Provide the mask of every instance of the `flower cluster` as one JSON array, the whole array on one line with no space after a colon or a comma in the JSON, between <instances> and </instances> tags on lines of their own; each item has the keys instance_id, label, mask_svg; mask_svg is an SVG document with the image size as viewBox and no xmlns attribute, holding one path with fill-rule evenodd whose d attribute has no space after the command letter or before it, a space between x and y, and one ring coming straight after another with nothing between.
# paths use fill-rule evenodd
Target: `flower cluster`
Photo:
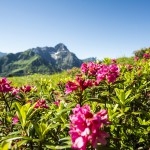
<instances>
[{"instance_id":1,"label":"flower cluster","mask_svg":"<svg viewBox=\"0 0 150 150\"><path fill-rule=\"evenodd\" d=\"M74 82L68 81L66 85L66 89L65 93L68 94L78 89L81 89L79 90L83 91L87 88L93 86L93 84L92 80L86 79L88 80L83 79L81 75L76 75L76 83Z\"/></svg>"},{"instance_id":2,"label":"flower cluster","mask_svg":"<svg viewBox=\"0 0 150 150\"><path fill-rule=\"evenodd\" d=\"M87 75L90 76L96 76L97 72L99 69L101 65L99 64L97 64L93 62L88 62L90 63L85 64L87 63L83 63L81 66L81 71Z\"/></svg>"},{"instance_id":3,"label":"flower cluster","mask_svg":"<svg viewBox=\"0 0 150 150\"><path fill-rule=\"evenodd\" d=\"M83 75L76 75L76 82L68 81L66 85L66 89L65 93L68 94L79 89L82 91L84 91L86 88L91 87L94 85L99 85L100 81L107 80L108 83L114 83L119 75L120 73L120 71L116 63L114 62L113 64L109 65L102 64L98 64L91 62L89 63L83 63L81 67L81 69L82 73L83 73L89 77L92 76L95 78L93 79L85 79L81 76Z\"/></svg>"},{"instance_id":4,"label":"flower cluster","mask_svg":"<svg viewBox=\"0 0 150 150\"><path fill-rule=\"evenodd\" d=\"M44 108L48 109L50 107L46 105L46 101L44 100L38 100L35 105L34 108Z\"/></svg>"},{"instance_id":5,"label":"flower cluster","mask_svg":"<svg viewBox=\"0 0 150 150\"><path fill-rule=\"evenodd\" d=\"M12 95L17 95L20 91L20 89L18 88L13 87L12 91Z\"/></svg>"},{"instance_id":6,"label":"flower cluster","mask_svg":"<svg viewBox=\"0 0 150 150\"><path fill-rule=\"evenodd\" d=\"M87 87L91 87L93 84L92 85L92 80L86 79L88 80L83 79L81 75L77 75L76 78L77 83L81 90L82 91L86 89Z\"/></svg>"},{"instance_id":7,"label":"flower cluster","mask_svg":"<svg viewBox=\"0 0 150 150\"><path fill-rule=\"evenodd\" d=\"M79 104L73 109L73 113L74 114L70 115L71 124L70 122L70 129L69 134L71 135L72 143L72 148L83 150L86 150L86 148L89 144L94 148L96 148L97 144L98 143L102 143L100 144L104 145L108 142L106 142L106 138L110 135L101 129L106 125L107 125L111 123L108 121L108 115L106 110L102 110L96 114L92 114L90 111L90 107L87 105L85 105L82 107L81 108Z\"/></svg>"},{"instance_id":8,"label":"flower cluster","mask_svg":"<svg viewBox=\"0 0 150 150\"><path fill-rule=\"evenodd\" d=\"M12 87L10 86L11 82L7 82L9 81L5 78L2 78L0 81L0 92L2 92L6 93L12 91Z\"/></svg>"},{"instance_id":9,"label":"flower cluster","mask_svg":"<svg viewBox=\"0 0 150 150\"><path fill-rule=\"evenodd\" d=\"M120 70L119 69L117 65L115 60L112 60L112 64L108 65L102 64L98 64L91 62L87 64L85 63L82 64L81 69L82 72L89 76L93 76L96 77L97 81L95 82L99 83L101 81L106 79L109 82L107 83L112 83L116 81L116 79L119 75Z\"/></svg>"},{"instance_id":10,"label":"flower cluster","mask_svg":"<svg viewBox=\"0 0 150 150\"><path fill-rule=\"evenodd\" d=\"M78 89L78 87L76 83L69 81L68 81L66 85L66 89L65 93L68 94Z\"/></svg>"},{"instance_id":11,"label":"flower cluster","mask_svg":"<svg viewBox=\"0 0 150 150\"><path fill-rule=\"evenodd\" d=\"M19 89L22 91L26 93L31 91L31 86L27 85L25 86L23 86Z\"/></svg>"},{"instance_id":12,"label":"flower cluster","mask_svg":"<svg viewBox=\"0 0 150 150\"><path fill-rule=\"evenodd\" d=\"M101 81L107 79L108 83L113 83L117 80L116 79L119 75L119 69L116 64L106 65L105 64L101 65L101 66L97 73L97 81Z\"/></svg>"},{"instance_id":13,"label":"flower cluster","mask_svg":"<svg viewBox=\"0 0 150 150\"><path fill-rule=\"evenodd\" d=\"M145 53L144 55L143 53L143 58L148 59L150 58L150 54L149 53Z\"/></svg>"}]
</instances>

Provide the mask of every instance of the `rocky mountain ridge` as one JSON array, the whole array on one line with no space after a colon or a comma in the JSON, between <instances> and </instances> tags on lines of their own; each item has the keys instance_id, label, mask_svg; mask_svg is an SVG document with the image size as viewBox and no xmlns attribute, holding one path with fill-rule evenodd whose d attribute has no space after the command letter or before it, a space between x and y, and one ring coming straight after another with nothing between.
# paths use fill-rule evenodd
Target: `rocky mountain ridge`
<instances>
[{"instance_id":1,"label":"rocky mountain ridge","mask_svg":"<svg viewBox=\"0 0 150 150\"><path fill-rule=\"evenodd\" d=\"M27 50L23 52L19 52L14 54L12 53L7 54L2 57L0 57L0 76L10 76L23 75L35 73L41 73L45 74L46 73L51 74L57 72L59 72L63 70L70 69L73 67L80 67L82 63L82 59L81 61L74 53L70 52L66 46L64 44L60 43L53 47L42 47L32 48Z\"/></svg>"}]
</instances>

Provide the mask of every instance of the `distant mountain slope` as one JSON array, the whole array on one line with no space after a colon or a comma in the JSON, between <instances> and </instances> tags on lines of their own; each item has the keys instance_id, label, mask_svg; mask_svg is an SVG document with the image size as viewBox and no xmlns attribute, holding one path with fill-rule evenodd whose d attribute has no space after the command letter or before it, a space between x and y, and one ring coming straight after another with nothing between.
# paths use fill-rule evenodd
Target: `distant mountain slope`
<instances>
[{"instance_id":1,"label":"distant mountain slope","mask_svg":"<svg viewBox=\"0 0 150 150\"><path fill-rule=\"evenodd\" d=\"M95 62L97 60L96 57L88 57L90 58L82 59L83 62Z\"/></svg>"},{"instance_id":2,"label":"distant mountain slope","mask_svg":"<svg viewBox=\"0 0 150 150\"><path fill-rule=\"evenodd\" d=\"M60 43L61 44L58 44L54 47L40 47L29 49L23 52L21 52L14 54L11 53L4 56L0 58L0 76L7 76L20 75L24 75L34 73L46 73L50 74L51 73L58 72L65 69L70 69L73 67L80 67L82 63L82 61L76 57L76 55L68 50L66 46L64 44Z\"/></svg>"},{"instance_id":3,"label":"distant mountain slope","mask_svg":"<svg viewBox=\"0 0 150 150\"><path fill-rule=\"evenodd\" d=\"M8 54L4 53L0 52L0 57L7 55Z\"/></svg>"}]
</instances>

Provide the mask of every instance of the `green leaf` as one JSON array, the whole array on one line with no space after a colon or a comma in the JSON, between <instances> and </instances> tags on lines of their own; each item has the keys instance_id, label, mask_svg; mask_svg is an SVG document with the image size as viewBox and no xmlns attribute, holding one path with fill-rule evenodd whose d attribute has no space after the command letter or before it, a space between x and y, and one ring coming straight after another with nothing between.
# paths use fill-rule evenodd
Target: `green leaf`
<instances>
[{"instance_id":1,"label":"green leaf","mask_svg":"<svg viewBox=\"0 0 150 150\"><path fill-rule=\"evenodd\" d=\"M118 108L118 104L116 104L113 110L113 112L116 112L117 108Z\"/></svg>"},{"instance_id":2,"label":"green leaf","mask_svg":"<svg viewBox=\"0 0 150 150\"><path fill-rule=\"evenodd\" d=\"M33 139L26 136L8 136L3 138L2 138L0 142L4 141L8 142L19 139L30 140L31 140Z\"/></svg>"},{"instance_id":3,"label":"green leaf","mask_svg":"<svg viewBox=\"0 0 150 150\"><path fill-rule=\"evenodd\" d=\"M6 142L6 141L2 143L2 149L0 150L9 150L11 145L11 142Z\"/></svg>"},{"instance_id":4,"label":"green leaf","mask_svg":"<svg viewBox=\"0 0 150 150\"><path fill-rule=\"evenodd\" d=\"M137 115L142 114L142 112L133 112L130 114Z\"/></svg>"},{"instance_id":5,"label":"green leaf","mask_svg":"<svg viewBox=\"0 0 150 150\"><path fill-rule=\"evenodd\" d=\"M139 143L146 141L142 138L140 138L139 141Z\"/></svg>"},{"instance_id":6,"label":"green leaf","mask_svg":"<svg viewBox=\"0 0 150 150\"><path fill-rule=\"evenodd\" d=\"M44 139L44 137L50 130L51 129L56 129L57 126L61 124L57 123L55 124L50 124L49 127L48 125L44 131L43 131L42 136Z\"/></svg>"},{"instance_id":7,"label":"green leaf","mask_svg":"<svg viewBox=\"0 0 150 150\"><path fill-rule=\"evenodd\" d=\"M71 145L58 146L56 145L46 145L47 148L55 150L59 150L63 149L63 150L67 148L71 148Z\"/></svg>"},{"instance_id":8,"label":"green leaf","mask_svg":"<svg viewBox=\"0 0 150 150\"><path fill-rule=\"evenodd\" d=\"M91 102L98 102L99 104L100 100L101 99L95 98L89 98L89 99L84 101L83 104L90 101Z\"/></svg>"},{"instance_id":9,"label":"green leaf","mask_svg":"<svg viewBox=\"0 0 150 150\"><path fill-rule=\"evenodd\" d=\"M147 126L147 131L150 131L150 125L148 128Z\"/></svg>"},{"instance_id":10,"label":"green leaf","mask_svg":"<svg viewBox=\"0 0 150 150\"><path fill-rule=\"evenodd\" d=\"M27 140L22 140L18 142L17 143L18 148L19 147L27 143L29 141Z\"/></svg>"},{"instance_id":11,"label":"green leaf","mask_svg":"<svg viewBox=\"0 0 150 150\"><path fill-rule=\"evenodd\" d=\"M21 109L20 113L21 112L22 121L22 125L24 128L26 121L26 113L23 106L22 105Z\"/></svg>"},{"instance_id":12,"label":"green leaf","mask_svg":"<svg viewBox=\"0 0 150 150\"><path fill-rule=\"evenodd\" d=\"M125 99L127 99L131 93L132 92L132 88L131 90L128 90L125 94Z\"/></svg>"},{"instance_id":13,"label":"green leaf","mask_svg":"<svg viewBox=\"0 0 150 150\"><path fill-rule=\"evenodd\" d=\"M118 104L121 104L119 100L119 99L116 98L116 97L112 97L110 98Z\"/></svg>"},{"instance_id":14,"label":"green leaf","mask_svg":"<svg viewBox=\"0 0 150 150\"><path fill-rule=\"evenodd\" d=\"M129 97L126 101L125 99L125 104L127 104L131 102L135 99L135 96L134 96L130 98Z\"/></svg>"},{"instance_id":15,"label":"green leaf","mask_svg":"<svg viewBox=\"0 0 150 150\"><path fill-rule=\"evenodd\" d=\"M138 120L140 125L144 124L143 123L142 119L139 117L137 117Z\"/></svg>"},{"instance_id":16,"label":"green leaf","mask_svg":"<svg viewBox=\"0 0 150 150\"><path fill-rule=\"evenodd\" d=\"M115 90L116 94L122 105L124 105L125 99L125 93L123 89L121 89L115 88Z\"/></svg>"},{"instance_id":17,"label":"green leaf","mask_svg":"<svg viewBox=\"0 0 150 150\"><path fill-rule=\"evenodd\" d=\"M126 107L124 111L127 112L128 112L128 111L130 108L131 107Z\"/></svg>"},{"instance_id":18,"label":"green leaf","mask_svg":"<svg viewBox=\"0 0 150 150\"><path fill-rule=\"evenodd\" d=\"M125 104L132 102L133 100L139 98L140 94L136 94L135 96L128 98L125 102Z\"/></svg>"},{"instance_id":19,"label":"green leaf","mask_svg":"<svg viewBox=\"0 0 150 150\"><path fill-rule=\"evenodd\" d=\"M27 115L27 118L30 117L31 114L33 113L34 107L36 103L35 104L29 107L26 115Z\"/></svg>"},{"instance_id":20,"label":"green leaf","mask_svg":"<svg viewBox=\"0 0 150 150\"><path fill-rule=\"evenodd\" d=\"M21 105L20 104L16 102L15 104L15 108L17 112L18 117L21 123L22 121L21 109Z\"/></svg>"},{"instance_id":21,"label":"green leaf","mask_svg":"<svg viewBox=\"0 0 150 150\"><path fill-rule=\"evenodd\" d=\"M41 131L38 125L39 124L32 123L39 138L42 139L41 135L42 137L42 135Z\"/></svg>"},{"instance_id":22,"label":"green leaf","mask_svg":"<svg viewBox=\"0 0 150 150\"><path fill-rule=\"evenodd\" d=\"M71 141L71 137L70 136L66 137L58 140L61 141L67 141L65 140Z\"/></svg>"},{"instance_id":23,"label":"green leaf","mask_svg":"<svg viewBox=\"0 0 150 150\"><path fill-rule=\"evenodd\" d=\"M117 118L119 118L125 114L123 113L122 113L118 115Z\"/></svg>"}]
</instances>

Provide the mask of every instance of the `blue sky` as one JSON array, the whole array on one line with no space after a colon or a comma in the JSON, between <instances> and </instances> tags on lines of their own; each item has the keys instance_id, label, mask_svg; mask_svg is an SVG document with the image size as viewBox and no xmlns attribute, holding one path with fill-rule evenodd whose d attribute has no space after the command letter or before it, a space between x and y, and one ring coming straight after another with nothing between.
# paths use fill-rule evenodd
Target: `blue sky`
<instances>
[{"instance_id":1,"label":"blue sky","mask_svg":"<svg viewBox=\"0 0 150 150\"><path fill-rule=\"evenodd\" d=\"M150 4L150 0L23 0L0 0L0 51L8 53L9 52L13 52L13 53L26 50L35 47L54 46L59 43L64 43L68 48L72 52L76 54L79 58L96 57L99 59L103 59L105 57L115 58L125 56L129 56L133 55L133 51L146 47L150 47L150 10L149 8Z\"/></svg>"}]
</instances>

